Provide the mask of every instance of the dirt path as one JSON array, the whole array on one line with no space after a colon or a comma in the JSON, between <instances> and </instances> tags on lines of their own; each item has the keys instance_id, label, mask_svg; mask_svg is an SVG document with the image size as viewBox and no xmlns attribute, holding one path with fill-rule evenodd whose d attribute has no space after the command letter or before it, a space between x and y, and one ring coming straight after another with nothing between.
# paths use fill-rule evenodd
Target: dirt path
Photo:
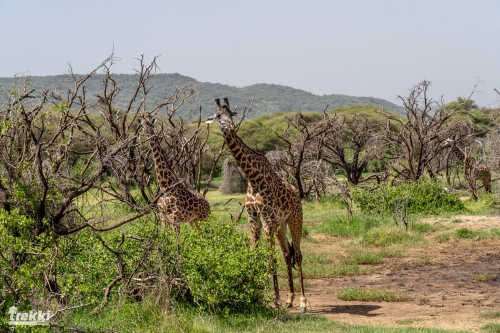
<instances>
[{"instance_id":1,"label":"dirt path","mask_svg":"<svg viewBox=\"0 0 500 333\"><path fill-rule=\"evenodd\" d=\"M432 239L434 235L429 234L430 246L406 251L403 257L387 259L383 265L379 265L376 274L346 278L309 280L311 285L307 291L309 313L324 315L333 320L352 324L385 325L396 327L402 325L478 331L481 326L494 321L478 317L479 313L494 310L500 310L500 278L496 278L500 270L500 240L458 240L439 243ZM343 301L335 297L339 291L348 286L371 289L399 291L410 297L406 302L363 302ZM427 223L439 223L442 227L440 233L444 229L456 229L466 227L470 229L482 229L500 227L500 216L456 216L450 219L427 219ZM422 258L429 258L438 264L430 265L420 264ZM478 273L488 274L486 281L477 282Z\"/></svg>"}]
</instances>

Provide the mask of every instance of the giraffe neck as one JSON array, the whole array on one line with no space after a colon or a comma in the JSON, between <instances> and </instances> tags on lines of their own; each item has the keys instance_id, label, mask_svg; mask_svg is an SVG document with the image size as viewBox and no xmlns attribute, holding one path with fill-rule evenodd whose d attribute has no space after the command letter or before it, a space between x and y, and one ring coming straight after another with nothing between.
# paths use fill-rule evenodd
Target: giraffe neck
<instances>
[{"instance_id":1,"label":"giraffe neck","mask_svg":"<svg viewBox=\"0 0 500 333\"><path fill-rule=\"evenodd\" d=\"M452 149L453 152L458 159L462 162L466 161L465 160L465 154L461 149L456 146L455 145Z\"/></svg>"},{"instance_id":2,"label":"giraffe neck","mask_svg":"<svg viewBox=\"0 0 500 333\"><path fill-rule=\"evenodd\" d=\"M245 174L249 182L253 188L258 188L260 184L264 181L266 182L273 181L275 177L270 164L266 157L250 148L238 137L234 131L230 130L223 130L223 134L225 142L228 146L233 156L242 170Z\"/></svg>"},{"instance_id":3,"label":"giraffe neck","mask_svg":"<svg viewBox=\"0 0 500 333\"><path fill-rule=\"evenodd\" d=\"M159 186L163 189L167 188L177 182L179 178L176 175L169 164L166 156L160 145L160 139L154 135L149 136L150 149L152 151L156 174Z\"/></svg>"}]
</instances>

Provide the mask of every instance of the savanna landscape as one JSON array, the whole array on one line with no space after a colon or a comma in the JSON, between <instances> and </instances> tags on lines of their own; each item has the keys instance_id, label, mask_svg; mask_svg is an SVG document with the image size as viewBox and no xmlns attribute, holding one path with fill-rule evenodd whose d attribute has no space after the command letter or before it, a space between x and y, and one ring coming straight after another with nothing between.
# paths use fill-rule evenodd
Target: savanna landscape
<instances>
[{"instance_id":1,"label":"savanna landscape","mask_svg":"<svg viewBox=\"0 0 500 333\"><path fill-rule=\"evenodd\" d=\"M374 99L333 105L328 100L310 101L310 110L279 110L286 99L281 95L276 112L252 113L260 94L240 96L240 106L233 105L227 122L214 115L215 99L232 96L208 94L192 82L170 86L167 92L155 89L155 63L139 58L139 69L133 84L118 81L112 70L115 59L112 55L87 75L67 74L64 89L32 84L37 79L22 75L4 85L0 119L0 330L18 332L473 332L500 332L500 202L498 180L500 172L500 108L479 108L474 101L475 86L464 96L451 101L430 99L431 82L425 80L400 90L402 108ZM261 239L254 242L245 203L248 183L257 184L260 178L293 185L293 195L303 208L299 242L290 240L297 229L290 230L284 256L275 236L284 226L279 224L271 237L266 237L266 212L257 214L264 223ZM53 315L44 325L15 325L16 313L49 309ZM293 265L295 293L293 305L287 308L288 266ZM301 310L299 275L302 266L306 306ZM273 275L277 278L282 303L276 304ZM283 193L274 193L266 202L274 206ZM245 165L234 145L244 145ZM251 161L257 159L266 165L254 171ZM197 105L196 93L208 100ZM298 242L304 259L297 262ZM206 202L210 209L197 209Z\"/></svg>"}]
</instances>

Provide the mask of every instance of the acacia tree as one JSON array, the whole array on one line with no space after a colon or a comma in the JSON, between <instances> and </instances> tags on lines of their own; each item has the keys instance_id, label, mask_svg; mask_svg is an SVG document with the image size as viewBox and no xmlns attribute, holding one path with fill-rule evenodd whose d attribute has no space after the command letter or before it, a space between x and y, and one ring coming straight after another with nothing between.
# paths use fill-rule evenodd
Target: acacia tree
<instances>
[{"instance_id":1,"label":"acacia tree","mask_svg":"<svg viewBox=\"0 0 500 333\"><path fill-rule=\"evenodd\" d=\"M339 117L335 115L332 117L326 117L323 121L323 127L328 128L327 134L323 140L323 151L322 156L323 160L330 164L335 168L339 168L345 174L348 183L355 185L377 177L377 174L362 178L362 175L369 163L378 158L382 158L386 150L386 145L380 134L382 128L381 124L369 119L365 116L360 116L356 115L348 117L345 116Z\"/></svg>"},{"instance_id":2,"label":"acacia tree","mask_svg":"<svg viewBox=\"0 0 500 333\"><path fill-rule=\"evenodd\" d=\"M307 116L298 112L291 118L287 118L287 125L283 133L274 132L280 139L284 141L287 147L285 156L282 154L279 163L273 163L281 169L283 174L286 174L286 178L291 181L297 189L300 199L307 199L312 191L319 188L318 184L322 182L316 177L324 176L324 172L319 172L321 169L321 163L317 163L321 158L324 138L331 129L323 123L313 116ZM318 199L319 193L316 194Z\"/></svg>"},{"instance_id":3,"label":"acacia tree","mask_svg":"<svg viewBox=\"0 0 500 333\"><path fill-rule=\"evenodd\" d=\"M427 169L433 178L436 172L430 167L432 162L437 158L443 150L442 142L456 133L457 127L463 126L452 119L469 101L474 91L459 104L454 107L446 108L442 96L440 101L435 101L428 95L431 82L424 80L410 89L406 97L397 96L402 101L405 111L405 117L391 114L385 115L388 121L384 134L384 139L391 150L391 168L397 176L407 180L418 181ZM398 123L401 130L395 130L389 126L390 122Z\"/></svg>"},{"instance_id":4,"label":"acacia tree","mask_svg":"<svg viewBox=\"0 0 500 333\"><path fill-rule=\"evenodd\" d=\"M54 261L58 254L58 241L88 228L97 233L114 229L158 210L155 202L164 194L145 175L154 168L148 143L141 135L137 120L141 112L166 120L170 124L162 128L169 137L179 176L192 179L196 164L204 149L200 135L200 121L195 129L189 128L182 121L174 117L176 109L196 91L191 85L177 89L158 105L148 105L149 82L156 72L156 57L147 65L142 57L138 59L137 81L126 109L116 109L113 103L123 89L110 71L116 59L112 54L90 73L83 76L74 74L70 66L68 75L73 81L73 87L67 91L52 90L36 91L31 86L29 77L20 77L14 86L5 90L5 103L0 109L0 208L0 250L0 309L7 295L18 300L23 289L15 275L21 268L32 267L32 263L47 262L42 278L48 291L60 296ZM107 301L110 291L121 281L127 281L123 289L134 290L136 283L144 283L142 277L147 266L143 263L154 250L151 242L131 236L123 235L117 246L110 246L101 238L103 245L116 259L119 271L106 288L103 303ZM122 246L129 241L141 243L141 250L135 250L135 254L143 252L143 257L136 267L126 268ZM102 72L101 90L93 98L87 94L86 85L98 72ZM109 205L125 211L118 218ZM7 242L23 243L23 247L11 247ZM159 116L166 109L166 117Z\"/></svg>"}]
</instances>

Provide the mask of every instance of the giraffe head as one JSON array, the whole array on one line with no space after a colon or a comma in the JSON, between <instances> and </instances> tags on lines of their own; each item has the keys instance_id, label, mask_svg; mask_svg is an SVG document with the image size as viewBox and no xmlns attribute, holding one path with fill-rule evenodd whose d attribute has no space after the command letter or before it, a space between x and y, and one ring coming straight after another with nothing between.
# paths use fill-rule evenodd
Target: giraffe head
<instances>
[{"instance_id":1,"label":"giraffe head","mask_svg":"<svg viewBox=\"0 0 500 333\"><path fill-rule=\"evenodd\" d=\"M153 119L150 115L146 115L146 116L143 114L142 113L138 120L139 123L143 130L146 135L154 135L153 126L156 122L156 119Z\"/></svg>"},{"instance_id":2,"label":"giraffe head","mask_svg":"<svg viewBox=\"0 0 500 333\"><path fill-rule=\"evenodd\" d=\"M445 147L454 147L456 145L456 141L453 139L451 138L450 138L446 139L446 140L442 142L442 146Z\"/></svg>"},{"instance_id":3,"label":"giraffe head","mask_svg":"<svg viewBox=\"0 0 500 333\"><path fill-rule=\"evenodd\" d=\"M238 113L231 110L229 104L228 99L224 97L224 105L220 105L220 99L215 99L216 104L217 106L217 110L215 114L211 117L207 118L206 123L211 123L216 120L219 126L223 131L228 130L234 130L235 126L232 117Z\"/></svg>"}]
</instances>

